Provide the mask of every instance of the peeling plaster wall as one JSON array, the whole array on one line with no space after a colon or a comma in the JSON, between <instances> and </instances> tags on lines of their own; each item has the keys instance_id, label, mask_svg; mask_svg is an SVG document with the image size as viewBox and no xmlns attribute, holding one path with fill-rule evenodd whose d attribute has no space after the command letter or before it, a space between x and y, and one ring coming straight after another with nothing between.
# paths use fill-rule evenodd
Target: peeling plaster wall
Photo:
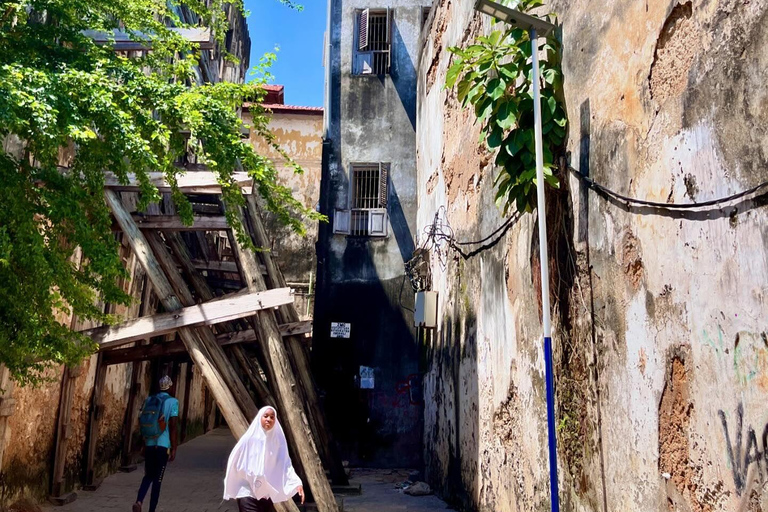
<instances>
[{"instance_id":1,"label":"peeling plaster wall","mask_svg":"<svg viewBox=\"0 0 768 512\"><path fill-rule=\"evenodd\" d=\"M279 145L304 170L304 174L296 174L292 167L283 165L279 167L280 178L283 184L291 189L295 197L308 207L315 208L319 203L322 153L323 112L318 110L297 113L275 112L271 115L269 126ZM297 290L296 299L296 306L302 318L311 318L312 310L311 300L309 293L310 281L315 282L316 262L315 246L318 228L317 223L313 222L305 225L307 232L303 237L294 233L271 214L263 210L265 225L273 244L270 248L287 281ZM273 159L278 163L282 162L282 157L262 138L251 132L250 142L260 153ZM244 109L243 118L245 125L252 122L250 111Z\"/></svg>"},{"instance_id":2,"label":"peeling plaster wall","mask_svg":"<svg viewBox=\"0 0 768 512\"><path fill-rule=\"evenodd\" d=\"M389 467L416 466L420 464L422 421L418 346L412 318L413 296L409 291L403 265L411 257L414 248L416 207L415 150L417 69L424 8L431 0L392 0L378 4L369 0L329 0L328 71L326 116L329 127L325 145L320 207L332 222L319 228L318 245L318 283L313 332L313 363L318 384L324 394L331 428L345 457L352 464ZM388 233L386 237L350 236L333 233L334 211L351 209L351 165L355 163L389 163L387 195ZM391 9L391 73L381 76L352 74L357 12L366 9ZM331 322L350 323L349 339L330 338ZM360 370L362 366L374 369L374 389L360 389Z\"/></svg>"},{"instance_id":3,"label":"peeling plaster wall","mask_svg":"<svg viewBox=\"0 0 768 512\"><path fill-rule=\"evenodd\" d=\"M564 510L638 511L647 510L732 511L745 499L750 511L768 510L766 440L768 384L768 212L765 197L737 202L701 213L673 213L612 203L583 187L575 176L566 173L562 192L548 191L548 234L551 259L561 500ZM768 1L704 0L690 2L557 0L544 7L557 13L562 26L566 104L569 118L568 159L572 167L621 194L659 202L701 202L739 192L768 180ZM425 453L428 479L448 498L468 510L503 512L548 509L547 445L542 352L540 340L538 234L533 214L516 223L498 245L465 262L449 258L444 272L433 256L434 288L439 291L440 326L429 340L429 370L425 382ZM459 240L479 240L503 222L492 200L492 168L478 141L472 114L460 110L452 92L442 90L450 60L446 47L464 44L489 27L489 21L474 14L471 3L441 0L431 18L419 69L418 134L419 232L443 205ZM750 468L761 480L743 497Z\"/></svg>"}]
</instances>

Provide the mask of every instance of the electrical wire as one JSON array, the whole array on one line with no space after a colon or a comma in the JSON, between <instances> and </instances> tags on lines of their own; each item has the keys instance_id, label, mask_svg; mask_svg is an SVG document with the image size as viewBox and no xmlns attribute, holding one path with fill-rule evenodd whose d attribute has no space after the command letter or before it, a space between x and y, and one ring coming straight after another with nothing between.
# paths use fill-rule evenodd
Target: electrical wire
<instances>
[{"instance_id":1,"label":"electrical wire","mask_svg":"<svg viewBox=\"0 0 768 512\"><path fill-rule=\"evenodd\" d=\"M591 188L621 201L629 205L649 206L654 208L675 210L688 209L694 209L712 206L716 206L731 202L756 193L762 189L768 188L768 182L764 182L747 190L728 196L712 200L696 203L670 203L656 202L633 198L620 194L598 183L591 178L583 174L569 165L568 169L577 177L583 181Z\"/></svg>"},{"instance_id":2,"label":"electrical wire","mask_svg":"<svg viewBox=\"0 0 768 512\"><path fill-rule=\"evenodd\" d=\"M435 255L443 271L447 267L448 249L453 250L466 260L497 245L515 222L521 218L522 214L518 212L508 218L496 229L484 238L474 241L456 241L455 233L447 218L447 209L442 205L436 212L432 223L424 228L422 241L412 259L405 263L405 270L415 291L427 289L431 286L431 278L429 262L426 258L431 254ZM744 191L724 197L697 203L662 203L625 196L604 186L568 165L568 170L594 190L624 203L630 207L635 205L670 210L690 210L722 205L753 195L764 189L768 189L768 182L764 182ZM464 247L481 245L469 252Z\"/></svg>"}]
</instances>

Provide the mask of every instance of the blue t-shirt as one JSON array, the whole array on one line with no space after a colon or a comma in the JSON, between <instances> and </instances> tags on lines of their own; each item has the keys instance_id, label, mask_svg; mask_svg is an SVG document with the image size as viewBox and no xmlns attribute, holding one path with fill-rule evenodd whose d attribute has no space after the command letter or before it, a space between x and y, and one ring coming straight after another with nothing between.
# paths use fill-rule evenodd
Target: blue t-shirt
<instances>
[{"instance_id":1,"label":"blue t-shirt","mask_svg":"<svg viewBox=\"0 0 768 512\"><path fill-rule=\"evenodd\" d=\"M156 396L166 399L163 405L163 413L166 423L166 429L160 436L154 439L145 439L145 446L159 446L171 449L171 444L169 431L170 427L170 419L179 416L179 403L177 399L169 396L169 393L161 392Z\"/></svg>"}]
</instances>

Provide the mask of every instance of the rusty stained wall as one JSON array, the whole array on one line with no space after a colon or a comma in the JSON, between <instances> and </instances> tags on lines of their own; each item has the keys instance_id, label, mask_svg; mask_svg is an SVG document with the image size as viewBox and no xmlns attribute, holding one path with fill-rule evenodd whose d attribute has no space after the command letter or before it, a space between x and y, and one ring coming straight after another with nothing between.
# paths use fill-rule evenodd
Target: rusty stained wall
<instances>
[{"instance_id":1,"label":"rusty stained wall","mask_svg":"<svg viewBox=\"0 0 768 512\"><path fill-rule=\"evenodd\" d=\"M269 126L279 145L304 170L304 174L296 174L293 168L285 165L281 156L259 136L252 132L250 138L251 143L259 153L272 158L278 166L282 183L290 188L297 199L310 208L315 208L319 201L322 153L323 110L307 110L290 113L280 111L272 113ZM264 222L273 244L271 249L287 281L297 289L296 306L302 318L306 318L309 282L315 279L316 264L315 245L317 238L317 222L309 222L305 224L307 231L306 236L297 235L269 213L263 212ZM251 112L244 108L243 119L246 126L252 122ZM309 318L312 314L312 307L310 303Z\"/></svg>"},{"instance_id":2,"label":"rusty stained wall","mask_svg":"<svg viewBox=\"0 0 768 512\"><path fill-rule=\"evenodd\" d=\"M628 211L586 189L570 174L560 193L547 193L552 283L561 499L564 510L634 511L639 510L732 511L745 499L749 511L768 510L766 439L768 384L768 213L763 199L741 201L702 213L677 213L638 207ZM625 195L661 202L702 202L745 190L768 179L768 94L768 1L699 0L688 2L557 0L544 7L560 16L564 49L565 98L569 119L568 155L571 166ZM440 291L440 327L428 342L430 369L424 382L427 477L445 496L467 509L497 512L539 510L548 508L547 446L543 356L540 339L538 235L533 214L514 224L500 244L465 262L450 259L444 272L433 258L434 288ZM503 222L492 200L492 172L485 151L476 145L478 130L470 113L461 111L453 93L442 89L450 59L446 47L465 44L489 26L489 21L475 14L470 3L441 0L433 14L419 69L418 146L419 228L429 224L438 208L444 205L460 240L480 240ZM749 493L747 478L751 473L759 479Z\"/></svg>"}]
</instances>

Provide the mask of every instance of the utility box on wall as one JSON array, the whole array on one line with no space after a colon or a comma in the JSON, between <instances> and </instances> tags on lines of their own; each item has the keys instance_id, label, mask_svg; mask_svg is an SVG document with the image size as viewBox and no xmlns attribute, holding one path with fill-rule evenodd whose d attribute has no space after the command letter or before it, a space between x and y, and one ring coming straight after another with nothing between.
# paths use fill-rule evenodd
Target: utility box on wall
<instances>
[{"instance_id":1,"label":"utility box on wall","mask_svg":"<svg viewBox=\"0 0 768 512\"><path fill-rule=\"evenodd\" d=\"M415 327L433 328L437 327L437 291L421 291L416 293L415 302L414 323Z\"/></svg>"}]
</instances>

